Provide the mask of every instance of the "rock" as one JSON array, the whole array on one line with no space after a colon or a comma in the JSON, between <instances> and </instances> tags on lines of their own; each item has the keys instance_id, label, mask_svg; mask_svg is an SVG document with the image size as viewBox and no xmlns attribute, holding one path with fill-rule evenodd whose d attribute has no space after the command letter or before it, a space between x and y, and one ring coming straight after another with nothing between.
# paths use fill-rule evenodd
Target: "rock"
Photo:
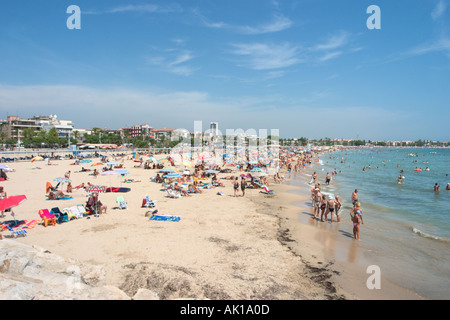
<instances>
[{"instance_id":1,"label":"rock","mask_svg":"<svg viewBox=\"0 0 450 320\"><path fill-rule=\"evenodd\" d=\"M132 298L132 300L159 300L159 296L154 292L150 290L142 288L140 288Z\"/></svg>"},{"instance_id":2,"label":"rock","mask_svg":"<svg viewBox=\"0 0 450 320\"><path fill-rule=\"evenodd\" d=\"M1 240L0 245L0 300L119 300L131 300L127 294L118 288L104 285L106 277L104 268L100 266L94 266L80 263L72 259L65 259L40 248L25 245L12 240Z\"/></svg>"}]
</instances>

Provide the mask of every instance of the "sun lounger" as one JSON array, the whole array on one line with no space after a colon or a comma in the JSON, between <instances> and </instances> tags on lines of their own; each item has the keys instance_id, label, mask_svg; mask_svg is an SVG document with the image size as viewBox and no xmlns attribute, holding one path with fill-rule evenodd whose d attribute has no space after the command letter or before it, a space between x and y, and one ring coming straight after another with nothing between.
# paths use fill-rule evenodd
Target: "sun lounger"
<instances>
[{"instance_id":1,"label":"sun lounger","mask_svg":"<svg viewBox=\"0 0 450 320\"><path fill-rule=\"evenodd\" d=\"M150 200L148 194L147 194L145 198L143 199L142 206L140 207L154 208L156 205L156 200Z\"/></svg>"},{"instance_id":2,"label":"sun lounger","mask_svg":"<svg viewBox=\"0 0 450 320\"><path fill-rule=\"evenodd\" d=\"M50 213L48 209L42 209L40 210L39 211L39 216L41 217L44 222L44 226L47 227L48 225L52 225L55 226L56 224L56 219L55 215Z\"/></svg>"},{"instance_id":3,"label":"sun lounger","mask_svg":"<svg viewBox=\"0 0 450 320\"><path fill-rule=\"evenodd\" d=\"M169 197L172 198L179 198L182 196L178 194L175 194L172 189L168 188L167 190L166 188L166 192L167 192Z\"/></svg>"},{"instance_id":4,"label":"sun lounger","mask_svg":"<svg viewBox=\"0 0 450 320\"><path fill-rule=\"evenodd\" d=\"M118 205L119 209L127 209L127 203L124 199L123 196L119 196L116 198L116 202Z\"/></svg>"}]
</instances>

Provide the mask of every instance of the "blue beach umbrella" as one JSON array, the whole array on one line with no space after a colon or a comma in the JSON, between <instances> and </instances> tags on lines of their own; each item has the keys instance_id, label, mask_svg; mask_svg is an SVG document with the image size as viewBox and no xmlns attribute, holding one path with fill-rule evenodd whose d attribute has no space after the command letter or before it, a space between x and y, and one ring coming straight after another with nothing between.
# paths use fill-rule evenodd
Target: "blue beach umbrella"
<instances>
[{"instance_id":1,"label":"blue beach umbrella","mask_svg":"<svg viewBox=\"0 0 450 320\"><path fill-rule=\"evenodd\" d=\"M168 174L164 177L171 178L176 178L181 177L181 175L176 173L172 173L174 174Z\"/></svg>"}]
</instances>

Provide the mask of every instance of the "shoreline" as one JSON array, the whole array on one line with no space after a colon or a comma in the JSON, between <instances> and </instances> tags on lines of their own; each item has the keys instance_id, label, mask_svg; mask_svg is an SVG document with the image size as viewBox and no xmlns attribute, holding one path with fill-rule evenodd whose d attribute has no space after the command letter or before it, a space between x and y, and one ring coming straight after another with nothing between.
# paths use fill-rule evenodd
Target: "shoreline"
<instances>
[{"instance_id":1,"label":"shoreline","mask_svg":"<svg viewBox=\"0 0 450 320\"><path fill-rule=\"evenodd\" d=\"M381 289L368 290L366 282L371 274L367 273L367 267L374 264L365 256L365 252L351 234L351 225L347 221L346 213L342 212L341 222L323 223L311 218L312 209L310 205L309 192L305 187L308 179L296 176L302 186L293 183L292 179L287 179L281 192L289 195L283 197L289 209L284 211L280 217L284 222L284 228L289 230L289 249L299 256L306 256L306 262L312 265L319 264L329 269L325 272L329 277L329 281L337 290L350 299L365 300L421 300L426 299L415 292L398 285L381 275Z\"/></svg>"}]
</instances>

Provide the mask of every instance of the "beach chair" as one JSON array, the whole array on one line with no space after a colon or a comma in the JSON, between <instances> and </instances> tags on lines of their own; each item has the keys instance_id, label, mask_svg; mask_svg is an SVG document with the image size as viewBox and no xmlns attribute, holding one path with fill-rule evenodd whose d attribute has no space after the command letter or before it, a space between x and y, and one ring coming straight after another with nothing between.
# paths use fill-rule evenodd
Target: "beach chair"
<instances>
[{"instance_id":1,"label":"beach chair","mask_svg":"<svg viewBox=\"0 0 450 320\"><path fill-rule=\"evenodd\" d=\"M44 226L47 227L48 225L52 225L55 226L56 224L56 219L55 215L51 214L48 209L42 209L40 210L39 211L39 215L42 219L44 222Z\"/></svg>"},{"instance_id":2,"label":"beach chair","mask_svg":"<svg viewBox=\"0 0 450 320\"><path fill-rule=\"evenodd\" d=\"M142 205L141 207L154 208L156 205L156 200L154 201L149 199L148 193L143 200Z\"/></svg>"},{"instance_id":3,"label":"beach chair","mask_svg":"<svg viewBox=\"0 0 450 320\"><path fill-rule=\"evenodd\" d=\"M50 214L51 214L55 215L56 220L58 224L60 224L64 222L69 222L69 218L67 214L63 212L57 207L51 209Z\"/></svg>"},{"instance_id":4,"label":"beach chair","mask_svg":"<svg viewBox=\"0 0 450 320\"><path fill-rule=\"evenodd\" d=\"M82 218L83 216L82 211L81 213L78 207L79 206L73 206L69 208L69 209L74 216L75 216L77 220L78 219Z\"/></svg>"},{"instance_id":5,"label":"beach chair","mask_svg":"<svg viewBox=\"0 0 450 320\"><path fill-rule=\"evenodd\" d=\"M264 193L269 194L274 194L274 191L269 189L266 185L263 185L263 190L265 190L260 192Z\"/></svg>"},{"instance_id":6,"label":"beach chair","mask_svg":"<svg viewBox=\"0 0 450 320\"><path fill-rule=\"evenodd\" d=\"M81 215L82 218L83 216L88 214L86 209L83 204L78 204L77 206L78 210Z\"/></svg>"},{"instance_id":7,"label":"beach chair","mask_svg":"<svg viewBox=\"0 0 450 320\"><path fill-rule=\"evenodd\" d=\"M26 230L15 230L15 229L10 227L9 225L5 224L2 225L6 226L8 230L12 232L13 236L16 237L20 235L25 236L27 234Z\"/></svg>"},{"instance_id":8,"label":"beach chair","mask_svg":"<svg viewBox=\"0 0 450 320\"><path fill-rule=\"evenodd\" d=\"M127 209L127 203L124 199L123 196L119 196L116 198L116 202L118 205L119 209Z\"/></svg>"},{"instance_id":9,"label":"beach chair","mask_svg":"<svg viewBox=\"0 0 450 320\"><path fill-rule=\"evenodd\" d=\"M75 214L74 215L70 208L65 208L61 210L63 211L62 212L66 214L67 214L67 215L69 219L69 221L70 221L77 218Z\"/></svg>"},{"instance_id":10,"label":"beach chair","mask_svg":"<svg viewBox=\"0 0 450 320\"><path fill-rule=\"evenodd\" d=\"M167 192L169 197L172 198L179 198L182 196L179 194L175 194L172 189L168 188L167 190L166 188L166 192Z\"/></svg>"}]
</instances>

